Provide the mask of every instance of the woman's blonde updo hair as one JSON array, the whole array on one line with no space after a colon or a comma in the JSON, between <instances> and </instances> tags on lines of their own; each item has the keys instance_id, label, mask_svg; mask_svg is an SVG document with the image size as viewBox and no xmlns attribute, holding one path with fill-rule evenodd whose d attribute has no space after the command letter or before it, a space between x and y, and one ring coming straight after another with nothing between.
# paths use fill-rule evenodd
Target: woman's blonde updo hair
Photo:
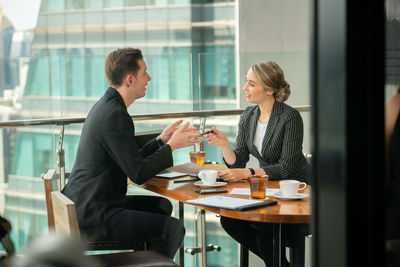
<instances>
[{"instance_id":1,"label":"woman's blonde updo hair","mask_svg":"<svg viewBox=\"0 0 400 267\"><path fill-rule=\"evenodd\" d=\"M291 92L290 89L290 85L286 81L284 77L284 73L277 63L271 61L267 61L269 62L264 62L252 65L251 68L254 74L266 91L267 90L273 90L274 99L278 102L283 102L287 100Z\"/></svg>"}]
</instances>

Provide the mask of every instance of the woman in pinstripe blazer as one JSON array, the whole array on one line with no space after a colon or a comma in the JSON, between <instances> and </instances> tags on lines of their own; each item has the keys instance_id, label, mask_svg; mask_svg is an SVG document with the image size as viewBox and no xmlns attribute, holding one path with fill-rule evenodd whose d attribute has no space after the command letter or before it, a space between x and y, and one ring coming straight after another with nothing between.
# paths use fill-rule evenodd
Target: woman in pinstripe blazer
<instances>
[{"instance_id":1,"label":"woman in pinstripe blazer","mask_svg":"<svg viewBox=\"0 0 400 267\"><path fill-rule=\"evenodd\" d=\"M246 95L247 102L257 104L246 108L240 118L235 150L232 149L225 134L213 127L214 133L208 134L206 138L209 144L222 147L225 162L229 168L218 175L226 181L238 181L251 175L268 175L269 179L295 179L309 184L309 167L307 161L302 152L303 132L303 124L302 119L298 111L283 103L290 96L290 86L285 80L282 69L274 62L269 62L252 65L247 74L247 81L243 89ZM263 259L267 266L272 266L272 224L266 223L256 223L221 217L221 223L224 229L234 238ZM260 165L259 169L244 168L249 159L249 153L258 159Z\"/></svg>"}]
</instances>

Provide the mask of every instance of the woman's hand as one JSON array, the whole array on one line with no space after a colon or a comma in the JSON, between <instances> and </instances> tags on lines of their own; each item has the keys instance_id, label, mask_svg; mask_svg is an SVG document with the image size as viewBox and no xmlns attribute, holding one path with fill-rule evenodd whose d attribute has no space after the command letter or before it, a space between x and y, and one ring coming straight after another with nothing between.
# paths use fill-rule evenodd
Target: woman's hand
<instances>
[{"instance_id":1,"label":"woman's hand","mask_svg":"<svg viewBox=\"0 0 400 267\"><path fill-rule=\"evenodd\" d=\"M227 136L221 131L218 130L214 127L212 127L213 133L207 134L205 136L206 139L210 145L218 146L223 147L230 146L229 143ZM210 131L212 130L210 129L206 129L205 132Z\"/></svg>"},{"instance_id":2,"label":"woman's hand","mask_svg":"<svg viewBox=\"0 0 400 267\"><path fill-rule=\"evenodd\" d=\"M230 182L235 182L239 181L243 179L247 179L251 174L251 173L249 169L239 168L236 169L230 169L223 171L218 174L219 177L225 181Z\"/></svg>"}]
</instances>

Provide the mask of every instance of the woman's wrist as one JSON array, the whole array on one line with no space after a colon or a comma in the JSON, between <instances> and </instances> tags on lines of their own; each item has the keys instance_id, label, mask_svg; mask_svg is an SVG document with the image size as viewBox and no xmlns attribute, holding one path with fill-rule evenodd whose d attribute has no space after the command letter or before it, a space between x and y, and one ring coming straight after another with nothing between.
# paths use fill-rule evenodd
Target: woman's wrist
<instances>
[{"instance_id":1,"label":"woman's wrist","mask_svg":"<svg viewBox=\"0 0 400 267\"><path fill-rule=\"evenodd\" d=\"M250 170L250 175L255 175L256 173L254 169L252 168L248 168L249 172Z\"/></svg>"},{"instance_id":2,"label":"woman's wrist","mask_svg":"<svg viewBox=\"0 0 400 267\"><path fill-rule=\"evenodd\" d=\"M236 155L233 150L232 150L230 146L226 147L225 146L222 150L224 159L227 164L232 165L236 162Z\"/></svg>"},{"instance_id":3,"label":"woman's wrist","mask_svg":"<svg viewBox=\"0 0 400 267\"><path fill-rule=\"evenodd\" d=\"M226 153L230 153L230 152L234 153L228 141L226 144L221 147L224 154Z\"/></svg>"},{"instance_id":4,"label":"woman's wrist","mask_svg":"<svg viewBox=\"0 0 400 267\"><path fill-rule=\"evenodd\" d=\"M260 168L258 169L254 169L255 173L255 175L257 175L262 176L267 175L264 169Z\"/></svg>"}]
</instances>

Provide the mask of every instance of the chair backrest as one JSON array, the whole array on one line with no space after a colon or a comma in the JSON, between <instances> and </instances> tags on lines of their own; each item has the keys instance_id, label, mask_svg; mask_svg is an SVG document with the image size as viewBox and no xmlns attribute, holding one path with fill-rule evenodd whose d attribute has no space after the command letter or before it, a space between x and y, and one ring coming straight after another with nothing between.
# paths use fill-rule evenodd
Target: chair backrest
<instances>
[{"instance_id":1,"label":"chair backrest","mask_svg":"<svg viewBox=\"0 0 400 267\"><path fill-rule=\"evenodd\" d=\"M60 191L59 175L56 173L55 169L50 169L46 172L48 173L43 173L41 176L44 182L46 205L48 220L48 224L49 230L53 229L55 226L54 220L53 207L51 193L54 191ZM69 173L66 173L65 177L69 177Z\"/></svg>"},{"instance_id":2,"label":"chair backrest","mask_svg":"<svg viewBox=\"0 0 400 267\"><path fill-rule=\"evenodd\" d=\"M42 178L44 182L45 195L47 212L48 218L48 225L49 229L53 229L55 225L54 220L53 207L51 193L56 188L58 189L56 184L52 184L57 182L55 180L56 175L55 170L56 169L51 169L46 173L41 175Z\"/></svg>"},{"instance_id":3,"label":"chair backrest","mask_svg":"<svg viewBox=\"0 0 400 267\"><path fill-rule=\"evenodd\" d=\"M54 228L56 232L62 232L68 235L73 236L80 238L80 233L77 216L76 212L75 203L63 194L60 192L56 191L51 193L53 209L55 227Z\"/></svg>"},{"instance_id":4,"label":"chair backrest","mask_svg":"<svg viewBox=\"0 0 400 267\"><path fill-rule=\"evenodd\" d=\"M41 176L44 182L48 220L49 231L62 231L68 234L73 234L78 237L80 236L79 225L76 214L76 210L75 203L60 192L59 178L54 169L50 169L46 174L42 174ZM96 250L129 250L133 249L138 250L146 249L147 245L146 242L141 241L135 242L137 241L123 242L124 243L105 240L98 240L90 242L91 249ZM70 173L66 173L64 177L69 178Z\"/></svg>"}]
</instances>

